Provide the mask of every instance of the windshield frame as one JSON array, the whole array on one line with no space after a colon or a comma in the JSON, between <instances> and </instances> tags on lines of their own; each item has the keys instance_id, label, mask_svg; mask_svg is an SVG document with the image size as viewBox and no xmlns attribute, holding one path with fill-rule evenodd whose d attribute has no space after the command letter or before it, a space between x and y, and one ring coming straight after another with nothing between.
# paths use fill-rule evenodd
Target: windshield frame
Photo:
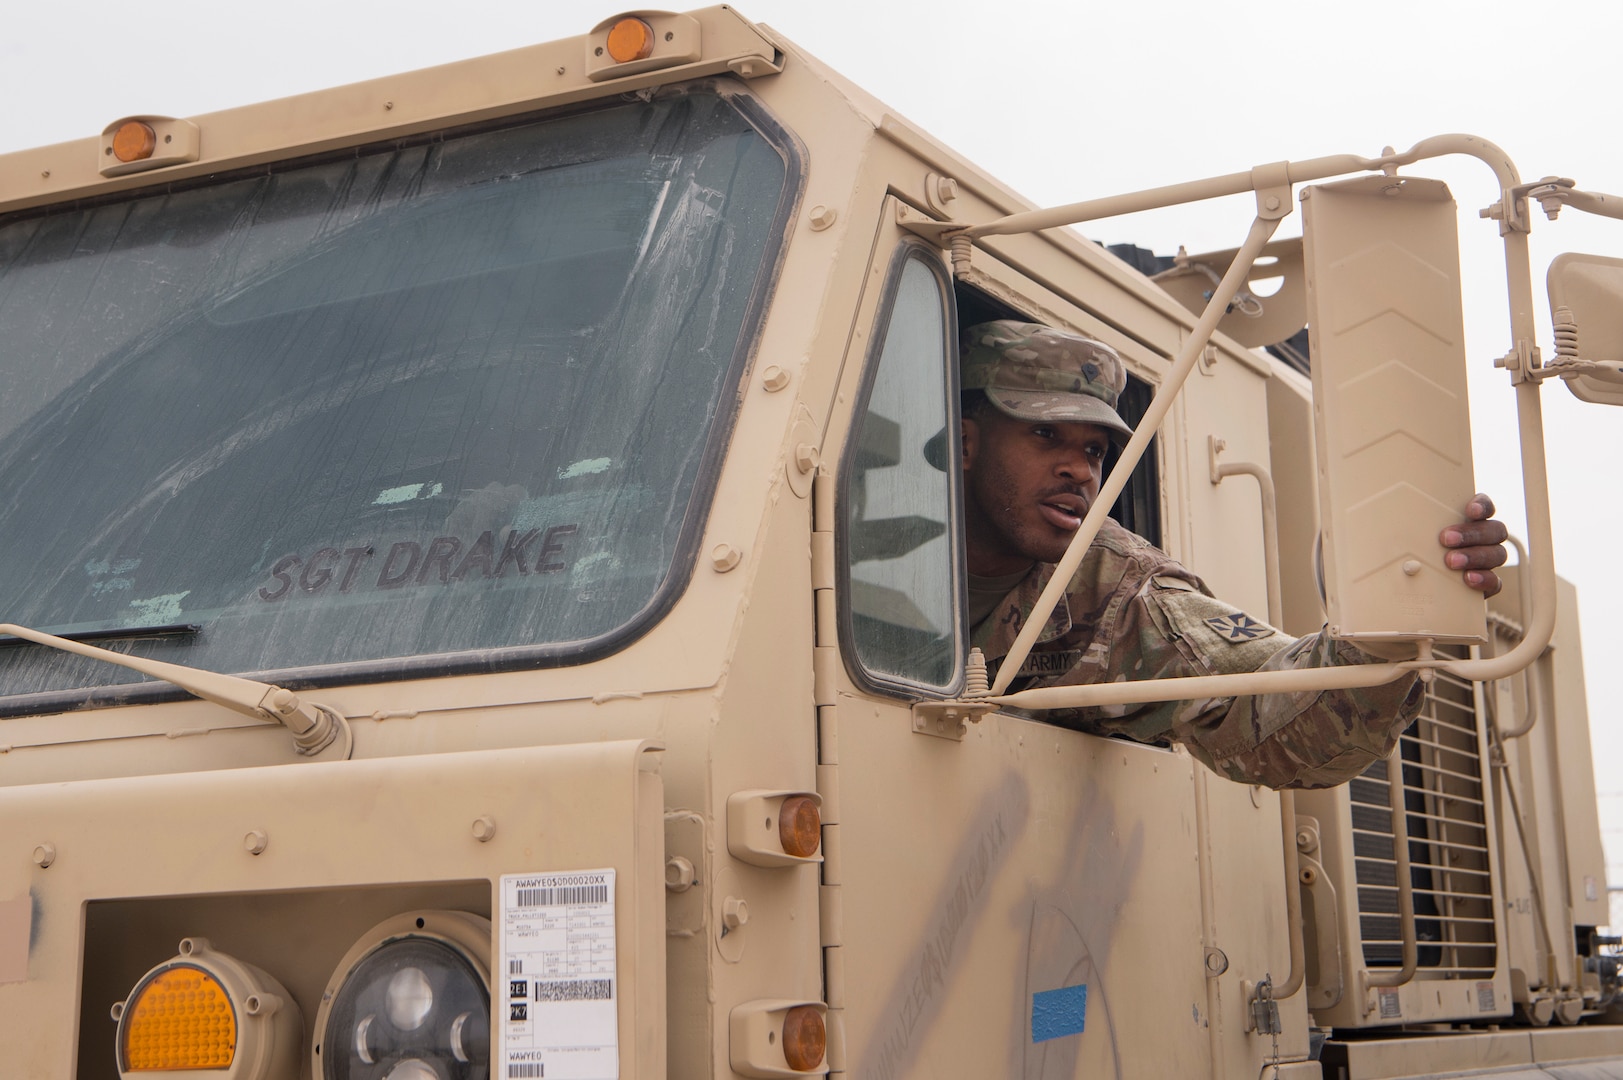
<instances>
[{"instance_id":1,"label":"windshield frame","mask_svg":"<svg viewBox=\"0 0 1623 1080\"><path fill-rule=\"evenodd\" d=\"M805 195L807 154L804 144L743 84L732 78L707 78L658 88L652 98L707 92L724 100L784 161L784 184L766 236L760 268L752 283L738 337L721 382L723 390L699 458L694 481L665 578L638 612L611 630L582 640L516 645L231 673L296 690L577 666L615 654L648 633L671 610L690 584L743 397L742 388L753 367L761 330L781 276L794 220ZM187 181L139 187L100 198L57 203L0 216L0 226L59 212L134 201L155 195L214 186L373 153L378 153L624 106L618 95L589 102L441 129L408 138L386 139L339 151L302 156ZM8 695L0 691L0 717L38 715L116 706L186 700L192 696L166 682L147 681ZM122 641L106 643L118 651Z\"/></svg>"}]
</instances>

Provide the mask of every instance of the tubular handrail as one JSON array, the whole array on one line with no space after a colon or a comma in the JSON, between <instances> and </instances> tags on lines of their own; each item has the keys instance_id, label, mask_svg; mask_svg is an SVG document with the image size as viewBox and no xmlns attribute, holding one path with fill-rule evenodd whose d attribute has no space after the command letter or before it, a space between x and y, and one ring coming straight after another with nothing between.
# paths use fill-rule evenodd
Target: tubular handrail
<instances>
[{"instance_id":1,"label":"tubular handrail","mask_svg":"<svg viewBox=\"0 0 1623 1080\"><path fill-rule=\"evenodd\" d=\"M1403 153L1389 151L1374 159L1343 155L1261 166L1254 170L1009 216L953 232L955 258L974 238L1042 229L1252 190L1258 191L1259 211L1248 236L1178 354L1172 368L1007 655L986 701L1025 708L1065 708L1375 686L1421 671L1444 671L1468 681L1495 681L1520 671L1539 658L1554 632L1556 588L1539 381L1531 372L1539 366L1534 329L1526 193L1514 164L1499 147L1474 135L1448 134L1424 139ZM1258 255L1289 206L1261 193L1285 185L1360 171L1387 171L1419 160L1452 154L1476 157L1494 172L1501 199L1482 213L1499 219L1504 249L1513 348L1500 364L1510 369L1516 395L1525 509L1532 554L1530 580L1523 588L1532 594L1533 615L1520 642L1501 657L1443 660L1423 648L1419 659L1398 663L1040 688L1008 694L1007 690L1140 457Z\"/></svg>"}]
</instances>

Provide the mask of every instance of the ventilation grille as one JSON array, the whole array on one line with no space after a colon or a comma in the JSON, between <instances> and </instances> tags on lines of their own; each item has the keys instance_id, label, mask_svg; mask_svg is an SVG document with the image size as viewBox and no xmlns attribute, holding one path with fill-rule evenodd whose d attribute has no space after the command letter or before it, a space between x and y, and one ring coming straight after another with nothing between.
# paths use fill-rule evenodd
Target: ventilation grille
<instances>
[{"instance_id":1,"label":"ventilation grille","mask_svg":"<svg viewBox=\"0 0 1623 1080\"><path fill-rule=\"evenodd\" d=\"M1400 740L1420 979L1492 978L1497 960L1482 766L1471 684L1440 673L1428 689L1421 714ZM1365 964L1371 969L1400 968L1402 951L1394 841L1387 764L1382 760L1350 783L1350 792L1359 916Z\"/></svg>"}]
</instances>

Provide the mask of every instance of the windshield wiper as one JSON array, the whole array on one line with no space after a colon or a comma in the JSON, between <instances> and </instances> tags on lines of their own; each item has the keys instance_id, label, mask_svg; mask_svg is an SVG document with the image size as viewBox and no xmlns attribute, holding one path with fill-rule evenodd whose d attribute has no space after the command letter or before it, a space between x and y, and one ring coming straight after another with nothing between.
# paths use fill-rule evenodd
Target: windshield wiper
<instances>
[{"instance_id":1,"label":"windshield wiper","mask_svg":"<svg viewBox=\"0 0 1623 1080\"><path fill-rule=\"evenodd\" d=\"M0 633L80 656L122 666L168 682L196 696L255 719L282 724L293 731L297 752L308 757L326 749L341 733L344 738L343 757L348 758L353 744L348 722L334 710L315 704L303 704L291 690L254 680L114 652L62 636L54 636L14 624L0 623Z\"/></svg>"},{"instance_id":2,"label":"windshield wiper","mask_svg":"<svg viewBox=\"0 0 1623 1080\"><path fill-rule=\"evenodd\" d=\"M54 636L64 640L79 642L87 642L107 640L132 640L154 638L187 637L201 634L202 624L177 623L152 626L122 627L97 630L65 632ZM13 635L0 636L0 648L42 643Z\"/></svg>"}]
</instances>

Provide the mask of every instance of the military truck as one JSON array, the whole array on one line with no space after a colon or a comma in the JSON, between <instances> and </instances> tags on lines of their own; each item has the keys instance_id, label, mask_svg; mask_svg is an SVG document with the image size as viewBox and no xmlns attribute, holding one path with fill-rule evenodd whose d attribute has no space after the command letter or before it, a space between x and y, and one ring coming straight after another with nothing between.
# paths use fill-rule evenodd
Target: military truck
<instances>
[{"instance_id":1,"label":"military truck","mask_svg":"<svg viewBox=\"0 0 1623 1080\"><path fill-rule=\"evenodd\" d=\"M1617 970L1607 920L1573 590L1554 577L1538 401L1550 377L1597 403L1619 403L1618 262L1567 256L1550 278L1558 335L1549 361L1535 345L1526 243L1531 204L1613 214L1618 201L1555 178L1527 185L1491 143L1448 135L1406 151L1292 162L1041 212L771 30L718 6L689 13L629 11L566 41L199 117L114 116L99 135L0 158L0 621L0 1045L7 1075L34 1077L378 1078L1279 1076L1623 1075ZM992 679L967 639L958 445L957 331L999 316L1036 320L1104 340L1130 367L1123 409L1138 425L1067 557L1073 567L1108 512L1201 572L1216 592L1293 634L1328 629L1396 659L1359 668L1009 691L1013 652ZM1259 693L1304 693L1416 673L1426 681L1426 707L1389 757L1346 786L1285 794L1215 776L1181 749L1103 738L1049 722L1053 708ZM1530 534L1504 593L1486 605L1437 567L1436 535L1472 491L1453 197L1409 167L1442 153L1480 157L1492 171L1510 281L1513 342L1499 365L1520 409ZM1056 226L1234 192L1255 192L1258 223L1235 251L1130 263ZM1301 203L1303 238L1271 239Z\"/></svg>"}]
</instances>

